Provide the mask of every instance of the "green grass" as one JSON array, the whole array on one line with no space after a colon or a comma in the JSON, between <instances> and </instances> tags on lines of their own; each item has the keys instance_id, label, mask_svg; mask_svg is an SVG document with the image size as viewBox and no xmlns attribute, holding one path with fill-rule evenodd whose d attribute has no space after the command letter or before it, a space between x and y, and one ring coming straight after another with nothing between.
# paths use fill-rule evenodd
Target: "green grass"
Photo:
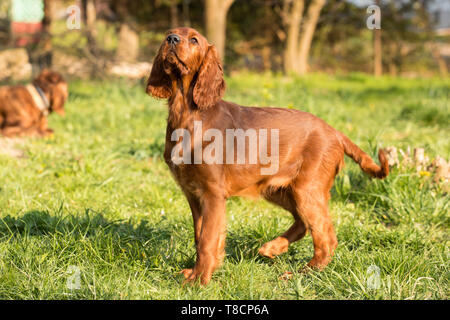
<instances>
[{"instance_id":1,"label":"green grass","mask_svg":"<svg viewBox=\"0 0 450 320\"><path fill-rule=\"evenodd\" d=\"M257 251L260 246L286 230L291 224L291 215L265 202L234 198L229 200L227 206L228 231L227 254L223 267L215 273L209 286L181 286L180 270L193 265L195 260L192 220L187 203L162 160L167 110L164 102L146 97L142 85L119 81L102 82L74 81L70 84L70 98L65 119L52 114L49 125L57 132L52 139L27 139L21 144L27 157L19 159L0 154L0 298L7 299L449 299L449 196L428 177L422 177L411 171L394 171L385 181L370 180L350 160L336 181L330 206L339 242L334 261L322 272L296 274L289 282L278 279L283 272L299 270L313 255L310 235L291 246L288 252L272 261L258 256ZM313 75L302 78L265 74L240 74L227 79L226 99L245 105L268 105L302 109L314 113L345 133L371 155L375 156L377 147L424 147L432 160L437 154L450 159L449 120L449 80L375 78L359 74L345 76ZM377 290L367 287L367 270L372 265L379 266L381 284ZM80 289L72 290L67 287L70 265L80 270Z\"/></svg>"}]
</instances>

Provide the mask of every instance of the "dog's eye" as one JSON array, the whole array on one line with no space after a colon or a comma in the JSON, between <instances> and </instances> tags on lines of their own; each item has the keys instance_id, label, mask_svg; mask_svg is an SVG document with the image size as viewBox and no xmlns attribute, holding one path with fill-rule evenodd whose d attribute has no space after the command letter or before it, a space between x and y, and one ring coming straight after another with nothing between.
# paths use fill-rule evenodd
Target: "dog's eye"
<instances>
[{"instance_id":1,"label":"dog's eye","mask_svg":"<svg viewBox=\"0 0 450 320\"><path fill-rule=\"evenodd\" d=\"M191 38L190 41L192 44L198 44L198 40L195 38Z\"/></svg>"}]
</instances>

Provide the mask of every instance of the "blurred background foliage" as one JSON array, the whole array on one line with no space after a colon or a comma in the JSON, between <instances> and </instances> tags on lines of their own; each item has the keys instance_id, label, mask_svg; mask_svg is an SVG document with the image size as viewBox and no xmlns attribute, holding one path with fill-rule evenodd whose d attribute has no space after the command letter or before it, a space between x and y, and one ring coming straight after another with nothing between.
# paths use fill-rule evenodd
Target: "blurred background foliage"
<instances>
[{"instance_id":1,"label":"blurred background foliage","mask_svg":"<svg viewBox=\"0 0 450 320\"><path fill-rule=\"evenodd\" d=\"M439 75L447 76L450 59L450 0L375 0L169 0L136 0L132 1L116 0L20 0L26 3L41 2L46 11L38 40L25 45L35 70L50 65L60 71L80 76L102 76L104 70L113 64L122 63L151 62L167 30L177 26L189 26L198 30L217 46L228 73L238 70L268 71L303 74L318 71L330 73L359 72L374 73L377 54L381 56L379 68L383 74L410 76ZM14 33L11 9L15 0L0 0L0 49L10 49L17 46L17 37L23 36ZM374 34L378 31L367 29L366 22L370 14L366 10L370 4L377 4L381 9L381 49L377 53ZM81 29L68 29L67 20L72 18L66 8L74 4L80 9Z\"/></svg>"}]
</instances>

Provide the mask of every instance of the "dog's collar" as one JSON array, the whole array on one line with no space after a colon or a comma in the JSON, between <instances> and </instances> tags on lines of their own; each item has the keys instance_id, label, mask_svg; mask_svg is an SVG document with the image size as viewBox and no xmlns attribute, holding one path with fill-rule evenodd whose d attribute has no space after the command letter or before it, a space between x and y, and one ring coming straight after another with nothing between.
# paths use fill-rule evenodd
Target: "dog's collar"
<instances>
[{"instance_id":1,"label":"dog's collar","mask_svg":"<svg viewBox=\"0 0 450 320\"><path fill-rule=\"evenodd\" d=\"M42 113L46 116L49 114L50 103L44 93L40 87L34 84L27 84L26 88L32 97L35 103L35 104Z\"/></svg>"}]
</instances>

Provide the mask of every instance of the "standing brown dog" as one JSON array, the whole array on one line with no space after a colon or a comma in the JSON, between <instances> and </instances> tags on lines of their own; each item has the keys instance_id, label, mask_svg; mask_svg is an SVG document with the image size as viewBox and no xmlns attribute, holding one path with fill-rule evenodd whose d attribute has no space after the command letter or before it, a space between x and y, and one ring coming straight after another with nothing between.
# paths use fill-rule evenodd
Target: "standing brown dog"
<instances>
[{"instance_id":1,"label":"standing brown dog","mask_svg":"<svg viewBox=\"0 0 450 320\"><path fill-rule=\"evenodd\" d=\"M182 271L187 281L200 279L202 284L208 284L213 272L224 259L225 233L225 210L227 197L238 195L261 196L289 211L294 216L294 223L284 234L265 244L258 250L261 255L271 258L287 251L289 244L304 237L307 231L311 233L314 245L314 256L307 266L321 269L329 263L337 245L337 241L328 210L329 193L336 175L343 166L344 152L360 165L361 169L373 177L384 178L388 173L388 164L383 151L379 152L380 167L365 153L344 135L313 115L293 109L245 107L221 100L225 90L222 67L215 48L193 28L180 28L169 31L156 56L147 86L147 93L155 97L168 99L169 110L164 158L171 171L187 198L193 215L197 256L195 267ZM274 161L278 170L270 174L263 174L261 169L273 164L261 159L256 163L228 161L224 164L217 161L196 161L195 148L206 150L211 139L203 139L199 145L195 140L195 126L201 122L203 130L215 130L215 143L220 134L226 135L230 130L278 130L278 145L270 143L274 138L267 139L273 153L278 148L278 156ZM183 149L183 163L175 159L178 151L177 128L189 133L183 136L183 142L194 142L189 149ZM231 161L240 156L233 140L223 143L223 150L216 148L215 153L232 153ZM246 145L244 151L247 160L254 149ZM263 142L259 141L260 150Z\"/></svg>"},{"instance_id":2,"label":"standing brown dog","mask_svg":"<svg viewBox=\"0 0 450 320\"><path fill-rule=\"evenodd\" d=\"M0 87L0 129L2 134L9 137L16 136L44 136L53 133L53 130L47 127L47 116L54 111L61 115L65 115L64 104L68 97L68 85L60 74L49 70L43 70L35 80L31 84L24 86L8 86Z\"/></svg>"}]
</instances>

